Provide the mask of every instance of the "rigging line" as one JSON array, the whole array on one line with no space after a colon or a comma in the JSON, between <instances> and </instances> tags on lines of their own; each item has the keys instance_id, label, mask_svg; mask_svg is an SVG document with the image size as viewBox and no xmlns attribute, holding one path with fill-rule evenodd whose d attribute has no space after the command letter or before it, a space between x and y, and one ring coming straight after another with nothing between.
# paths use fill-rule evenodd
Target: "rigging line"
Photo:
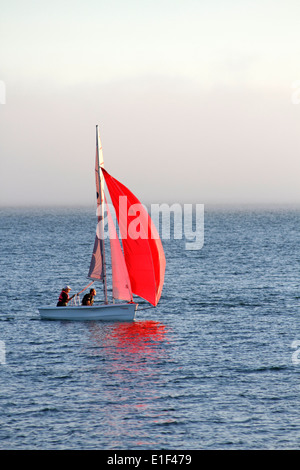
<instances>
[{"instance_id":1,"label":"rigging line","mask_svg":"<svg viewBox=\"0 0 300 470\"><path fill-rule=\"evenodd\" d=\"M91 282L79 292L76 294L78 295L82 293L84 291L95 282L93 281Z\"/></svg>"}]
</instances>

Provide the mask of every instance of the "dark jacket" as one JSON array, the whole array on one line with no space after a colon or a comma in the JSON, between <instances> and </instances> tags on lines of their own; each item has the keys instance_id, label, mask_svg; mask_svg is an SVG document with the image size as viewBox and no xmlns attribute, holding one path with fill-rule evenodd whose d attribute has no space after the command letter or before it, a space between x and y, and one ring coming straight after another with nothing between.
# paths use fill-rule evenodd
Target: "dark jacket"
<instances>
[{"instance_id":1,"label":"dark jacket","mask_svg":"<svg viewBox=\"0 0 300 470\"><path fill-rule=\"evenodd\" d=\"M93 305L94 301L94 296L90 293L86 294L85 294L82 300L82 305Z\"/></svg>"}]
</instances>

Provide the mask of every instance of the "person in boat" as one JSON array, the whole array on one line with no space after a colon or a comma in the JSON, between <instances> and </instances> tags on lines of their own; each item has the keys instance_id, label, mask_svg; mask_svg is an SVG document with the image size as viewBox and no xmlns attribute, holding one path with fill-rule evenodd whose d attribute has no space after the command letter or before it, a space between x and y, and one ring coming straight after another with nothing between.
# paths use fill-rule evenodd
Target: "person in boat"
<instances>
[{"instance_id":1,"label":"person in boat","mask_svg":"<svg viewBox=\"0 0 300 470\"><path fill-rule=\"evenodd\" d=\"M90 289L90 293L85 294L82 300L82 305L85 305L92 306L94 302L94 298L96 294L96 290L94 289Z\"/></svg>"},{"instance_id":2,"label":"person in boat","mask_svg":"<svg viewBox=\"0 0 300 470\"><path fill-rule=\"evenodd\" d=\"M63 306L67 306L68 302L77 294L75 294L71 297L69 297L69 293L71 290L70 286L66 285L62 290L60 294L59 299L57 305L58 307Z\"/></svg>"}]
</instances>

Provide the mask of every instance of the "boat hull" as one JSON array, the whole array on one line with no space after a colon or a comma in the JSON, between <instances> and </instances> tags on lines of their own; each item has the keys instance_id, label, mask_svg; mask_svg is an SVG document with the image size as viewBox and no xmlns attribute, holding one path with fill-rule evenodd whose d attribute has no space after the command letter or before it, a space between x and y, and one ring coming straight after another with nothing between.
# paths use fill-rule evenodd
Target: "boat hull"
<instances>
[{"instance_id":1,"label":"boat hull","mask_svg":"<svg viewBox=\"0 0 300 470\"><path fill-rule=\"evenodd\" d=\"M40 307L39 311L41 319L52 320L59 320L86 321L90 320L97 321L133 321L134 319L138 304L134 303L123 303L121 304L114 304L87 306L77 306L55 307Z\"/></svg>"}]
</instances>

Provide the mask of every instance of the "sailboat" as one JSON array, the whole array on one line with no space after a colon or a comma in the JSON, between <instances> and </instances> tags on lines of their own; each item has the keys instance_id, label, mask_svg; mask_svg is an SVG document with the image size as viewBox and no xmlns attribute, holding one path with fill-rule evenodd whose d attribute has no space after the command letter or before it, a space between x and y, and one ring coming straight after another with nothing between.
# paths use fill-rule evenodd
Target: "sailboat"
<instances>
[{"instance_id":1,"label":"sailboat","mask_svg":"<svg viewBox=\"0 0 300 470\"><path fill-rule=\"evenodd\" d=\"M90 282L83 290L95 282L103 283L103 302L89 306L77 304L62 306L46 306L38 308L41 319L58 320L78 320L131 321L135 319L138 303L134 301L133 295L141 297L155 307L159 302L163 288L166 262L161 240L155 227L147 211L133 193L125 186L108 173L104 166L103 154L98 125L96 128L96 152L95 167L97 206L97 228L93 251L88 274ZM104 230L105 218L106 211L109 234L111 263L112 293L112 301L108 300L107 275L107 266ZM106 184L116 216L122 241L123 249L106 199L105 184ZM139 229L139 237L136 230L132 237L132 226ZM136 217L136 207L140 216Z\"/></svg>"}]
</instances>

